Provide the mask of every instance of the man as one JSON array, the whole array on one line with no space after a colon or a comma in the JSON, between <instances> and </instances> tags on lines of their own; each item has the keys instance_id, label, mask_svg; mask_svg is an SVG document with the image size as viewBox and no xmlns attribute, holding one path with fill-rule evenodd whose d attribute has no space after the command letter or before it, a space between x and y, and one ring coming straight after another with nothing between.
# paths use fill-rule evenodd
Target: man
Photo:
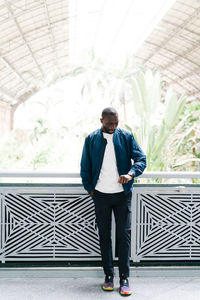
<instances>
[{"instance_id":1,"label":"man","mask_svg":"<svg viewBox=\"0 0 200 300\"><path fill-rule=\"evenodd\" d=\"M111 215L113 210L115 218L117 237L119 264L119 268L120 286L119 291L122 296L127 296L132 294L128 281L129 273L129 265L130 243L132 186L135 177L141 175L146 166L146 157L130 132L117 128L118 124L118 113L114 108L108 107L103 110L101 119L102 127L87 136L84 144L81 161L81 172L82 182L84 187L93 199L95 207L96 218L99 231L100 245L103 267L105 275L105 280L102 288L106 291L110 291L114 290L114 285L113 280L114 276L114 272L112 252L111 229Z\"/></svg>"}]
</instances>

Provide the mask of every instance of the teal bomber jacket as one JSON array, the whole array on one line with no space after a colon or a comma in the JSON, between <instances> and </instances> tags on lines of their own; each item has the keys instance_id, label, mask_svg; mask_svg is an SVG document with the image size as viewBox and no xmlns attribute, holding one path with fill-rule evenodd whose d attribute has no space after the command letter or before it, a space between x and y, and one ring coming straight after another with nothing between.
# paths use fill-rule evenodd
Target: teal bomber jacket
<instances>
[{"instance_id":1,"label":"teal bomber jacket","mask_svg":"<svg viewBox=\"0 0 200 300\"><path fill-rule=\"evenodd\" d=\"M128 174L128 173L133 175L133 179L127 183L123 185L124 190L125 194L131 193L133 186L134 178L142 174L146 166L146 157L145 155L136 141L132 133L122 129L116 128L113 136L113 140L116 158L118 172L120 177L120 175ZM107 141L103 136L102 129L98 129L87 136L84 143L81 160L81 169L80 174L82 179L82 183L84 187L89 194L93 189L94 190L98 180L101 169L102 164Z\"/></svg>"}]
</instances>

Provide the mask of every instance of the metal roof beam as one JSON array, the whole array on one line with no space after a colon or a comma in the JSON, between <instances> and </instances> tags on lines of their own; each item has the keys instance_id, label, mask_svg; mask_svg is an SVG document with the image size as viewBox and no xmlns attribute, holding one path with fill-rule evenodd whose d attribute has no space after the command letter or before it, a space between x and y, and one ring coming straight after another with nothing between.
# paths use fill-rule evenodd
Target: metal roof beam
<instances>
[{"instance_id":1,"label":"metal roof beam","mask_svg":"<svg viewBox=\"0 0 200 300\"><path fill-rule=\"evenodd\" d=\"M39 91L39 88L34 87L34 88L26 92L17 99L18 101L16 102L12 105L13 111L14 112L20 104L24 103L26 101L33 95Z\"/></svg>"},{"instance_id":2,"label":"metal roof beam","mask_svg":"<svg viewBox=\"0 0 200 300\"><path fill-rule=\"evenodd\" d=\"M179 80L182 82L186 81L186 80L195 75L196 75L200 76L200 67L198 67L196 68L190 72L189 72L182 76L179 76L178 79ZM171 80L169 84L173 84L174 82L174 80Z\"/></svg>"},{"instance_id":3,"label":"metal roof beam","mask_svg":"<svg viewBox=\"0 0 200 300\"><path fill-rule=\"evenodd\" d=\"M184 88L178 81L180 80L182 82L188 78L194 75L196 71L197 72L200 72L200 66L199 64L197 68L196 68L191 72L189 72L183 76L177 76L179 75L171 71L169 71L177 77L175 81L174 79L169 82L169 85L176 84ZM173 59L173 62L176 62L178 60L177 57L184 59L191 63L196 65L196 64L187 58L181 55L177 55L176 58ZM167 69L172 65L171 63L172 59L168 65L160 66L162 65L157 65L154 62L153 65L156 65L161 70L163 70ZM154 44L149 42L144 42L149 44L163 49L164 50L173 54L175 54L174 52L164 48L160 46L158 46ZM197 87L192 84L192 82L189 83L192 87L197 88ZM199 46L196 42L196 46L200 47ZM168 68L166 67L169 66Z\"/></svg>"},{"instance_id":4,"label":"metal roof beam","mask_svg":"<svg viewBox=\"0 0 200 300\"><path fill-rule=\"evenodd\" d=\"M186 56L187 55L189 54L200 47L200 43L199 42L197 43L191 47L191 48L180 55L178 54L176 54L174 58L167 64L162 67L163 69L167 69L169 68L176 62L181 58L183 58L187 60L188 60ZM197 64L191 61L190 62L196 65Z\"/></svg>"},{"instance_id":5,"label":"metal roof beam","mask_svg":"<svg viewBox=\"0 0 200 300\"><path fill-rule=\"evenodd\" d=\"M24 12L29 10L30 12L30 8L32 10L34 8L38 7L38 3L37 6L33 7L27 7L27 3L26 2L26 7L23 7L23 3L22 5L19 6L21 7L16 7L15 3L13 2L16 2L12 0L9 2L12 2L12 6L18 9L19 10L21 11L14 15L17 17L22 16L20 15L24 14ZM5 14L0 15L0 25L5 24L3 23L9 21L7 20L12 20L12 16L9 15L9 13Z\"/></svg>"},{"instance_id":6,"label":"metal roof beam","mask_svg":"<svg viewBox=\"0 0 200 300\"><path fill-rule=\"evenodd\" d=\"M22 81L28 86L28 84L24 79L14 67L0 54L0 62L1 60L3 64L13 72L14 72L15 76Z\"/></svg>"},{"instance_id":7,"label":"metal roof beam","mask_svg":"<svg viewBox=\"0 0 200 300\"><path fill-rule=\"evenodd\" d=\"M163 72L162 75L164 77L168 78L169 80L168 82L167 80L166 87L168 87L174 84L178 85L183 91L184 94L184 90L188 96L189 94L188 95L189 90L184 86L184 82L183 85L181 79L179 82L179 76L175 73L171 71L167 71L169 72L177 77L176 79L172 79L171 77ZM149 62L159 70L161 67L161 66L155 63L153 63ZM191 87L192 87L196 89L197 87L195 86L191 83L189 83ZM142 57L136 56L134 57L137 57L135 58L142 59Z\"/></svg>"},{"instance_id":8,"label":"metal roof beam","mask_svg":"<svg viewBox=\"0 0 200 300\"><path fill-rule=\"evenodd\" d=\"M15 111L18 106L26 101L33 95L39 91L39 88L35 87L31 89L32 90L27 91L20 96L18 97L17 102L16 102L13 104L12 105L13 110ZM70 71L62 75L55 79L56 83L58 80L62 80L68 76L70 75Z\"/></svg>"},{"instance_id":9,"label":"metal roof beam","mask_svg":"<svg viewBox=\"0 0 200 300\"><path fill-rule=\"evenodd\" d=\"M186 94L187 93L188 96L188 90L185 86L183 80L181 80L179 76L175 73L170 71L170 73L174 74L177 78L176 79L172 79L167 75L164 73L163 72L163 76L165 76L169 78L170 80L171 81L167 82L166 86L170 86L174 84L178 85L179 86L183 89L183 94L185 90ZM188 83L192 88L197 89L197 85L196 87L192 82Z\"/></svg>"},{"instance_id":10,"label":"metal roof beam","mask_svg":"<svg viewBox=\"0 0 200 300\"><path fill-rule=\"evenodd\" d=\"M14 97L15 96L9 93L11 92L9 92L4 88L1 87L0 90L0 94L10 101L14 102L18 99Z\"/></svg>"},{"instance_id":11,"label":"metal roof beam","mask_svg":"<svg viewBox=\"0 0 200 300\"><path fill-rule=\"evenodd\" d=\"M173 51L158 45L151 42L145 41L145 43L153 46L160 49L158 50L162 50L161 49L165 51L171 53L169 54L175 55L176 59L174 57L173 60L176 61L177 61L177 57L181 58L186 60L192 64L196 64L195 65L197 64L195 63L183 55L178 54ZM161 69L165 69L168 67L166 67L167 65L163 66L160 66ZM198 43L197 43L194 45L200 47L200 44ZM168 63L169 64L170 64L172 60ZM200 68L200 65L198 65L199 66Z\"/></svg>"},{"instance_id":12,"label":"metal roof beam","mask_svg":"<svg viewBox=\"0 0 200 300\"><path fill-rule=\"evenodd\" d=\"M22 31L12 10L9 3L8 4L7 0L4 0L5 3L8 10L12 17L19 32L21 37L29 51L34 62L41 74L44 79L44 74L34 55L29 45L24 36Z\"/></svg>"},{"instance_id":13,"label":"metal roof beam","mask_svg":"<svg viewBox=\"0 0 200 300\"><path fill-rule=\"evenodd\" d=\"M172 31L166 38L162 43L163 47L175 36L179 35L179 34L190 22L194 22L195 19L199 17L198 16L200 12L200 7L196 9L195 9L194 13L187 18L182 24L182 25L177 27L176 30ZM153 52L145 59L144 63L145 63L151 59L159 50L161 48L157 47L154 52Z\"/></svg>"},{"instance_id":14,"label":"metal roof beam","mask_svg":"<svg viewBox=\"0 0 200 300\"><path fill-rule=\"evenodd\" d=\"M174 80L172 80L172 78L168 75L164 73L162 73L162 76L167 78L171 81L167 82L166 86L171 86L169 85L176 84L180 86L183 90L187 90L188 89L179 82L179 81L174 79ZM159 70L161 67L161 66L155 63L148 62L150 63L154 66ZM167 71L174 75L178 77L179 76L175 73L171 71ZM142 57L138 56L134 56L137 57L135 58L142 59ZM172 81L174 82L171 84Z\"/></svg>"},{"instance_id":15,"label":"metal roof beam","mask_svg":"<svg viewBox=\"0 0 200 300\"><path fill-rule=\"evenodd\" d=\"M163 77L165 77L169 79L171 81L167 81L166 84L166 88L172 86L174 84L178 85L183 91L183 94L188 93L188 89L177 80L173 80L173 83L172 81L170 77L171 76L169 76L165 74L163 74Z\"/></svg>"},{"instance_id":16,"label":"metal roof beam","mask_svg":"<svg viewBox=\"0 0 200 300\"><path fill-rule=\"evenodd\" d=\"M163 23L171 25L175 27L176 29L177 25L178 24L168 21L169 20L164 20L164 18L162 21ZM190 33L196 35L199 39L200 35L200 34L187 28L184 28L184 30ZM170 30L168 29L167 31L172 33L173 31L174 30ZM194 41L190 40L191 43L194 43L192 42Z\"/></svg>"},{"instance_id":17,"label":"metal roof beam","mask_svg":"<svg viewBox=\"0 0 200 300\"><path fill-rule=\"evenodd\" d=\"M26 32L26 34L29 34L35 31L35 30L39 30L44 28L44 26L39 26L37 27L36 27L32 30ZM66 17L65 19L61 19L53 23L55 25L60 24L58 23L63 23L65 21L66 23ZM6 54L10 54L16 50L17 48L17 47L7 52ZM43 34L45 35L38 37L41 38L45 38L46 36L46 34ZM11 40L7 40L8 43L13 41L12 40L11 38ZM37 40L37 38L34 38L34 40ZM20 47L21 47L21 45L17 46ZM49 25L44 25L47 26Z\"/></svg>"},{"instance_id":18,"label":"metal roof beam","mask_svg":"<svg viewBox=\"0 0 200 300\"><path fill-rule=\"evenodd\" d=\"M46 0L44 0L44 6L47 19L48 31L49 29L50 34L52 47L54 55L54 61L56 66L58 67L58 59L56 49L55 43L55 39L53 33L52 27L50 21L49 13L47 5Z\"/></svg>"},{"instance_id":19,"label":"metal roof beam","mask_svg":"<svg viewBox=\"0 0 200 300\"><path fill-rule=\"evenodd\" d=\"M34 2L38 3L35 5L35 3L26 3L28 4L26 8L21 9L21 11L15 14L15 16L16 18L21 16L25 14L26 12L30 12L31 9L31 12L35 12L33 11L38 10L38 6L42 6L42 3L34 1ZM10 16L0 15L0 26L6 22L8 22L8 20L12 20L12 16ZM12 7L13 5L13 1L12 3ZM12 2L13 0L11 0ZM32 5L34 6L31 6ZM19 7L18 8L19 10Z\"/></svg>"},{"instance_id":20,"label":"metal roof beam","mask_svg":"<svg viewBox=\"0 0 200 300\"><path fill-rule=\"evenodd\" d=\"M199 90L189 94L188 96L191 97L199 97L200 95L200 89L197 89Z\"/></svg>"}]
</instances>

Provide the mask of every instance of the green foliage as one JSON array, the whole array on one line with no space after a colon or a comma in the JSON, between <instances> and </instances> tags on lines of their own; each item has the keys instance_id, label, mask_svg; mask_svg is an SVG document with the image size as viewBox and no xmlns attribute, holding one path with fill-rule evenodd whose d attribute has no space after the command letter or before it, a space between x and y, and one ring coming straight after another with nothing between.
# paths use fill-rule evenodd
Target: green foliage
<instances>
[{"instance_id":1,"label":"green foliage","mask_svg":"<svg viewBox=\"0 0 200 300\"><path fill-rule=\"evenodd\" d=\"M160 74L157 72L148 71L139 71L135 78L131 78L128 80L132 90L133 112L133 116L132 120L136 119L136 121L129 121L129 124L124 126L133 133L146 154L147 156L147 170L156 171L164 171L174 169L183 165L189 162L199 162L199 158L195 158L194 155L198 157L198 152L194 150L192 155L186 159L181 159L178 165L177 163L177 159L182 142L175 146L174 139L178 142L176 135L177 128L182 131L183 118L185 123L185 119L183 114L186 109L186 97L182 96L178 97L170 87L162 98L161 95L161 81ZM190 135L192 130L189 125L186 125L188 130L188 138ZM185 132L182 132L182 141L186 138Z\"/></svg>"},{"instance_id":2,"label":"green foliage","mask_svg":"<svg viewBox=\"0 0 200 300\"><path fill-rule=\"evenodd\" d=\"M69 73L69 77L76 78L80 94L80 100L71 99L71 94L66 92L67 98L58 101L56 97L48 97L39 103L40 107L32 128L28 130L16 129L0 143L0 169L21 170L58 169L68 171L79 171L79 163L84 139L87 134L100 126L99 120L101 109L107 106L114 106L119 111L120 119L120 126L124 127L132 132L147 156L147 170L152 171L187 170L200 170L200 123L199 119L200 103L196 102L187 103L185 96L178 96L170 87L165 93L162 89L162 79L159 72L136 67L130 57L121 69L115 69L96 59L94 53L91 51L91 64L77 67ZM68 104L74 101L72 112L64 105L68 100ZM59 106L58 112L63 110L64 120L56 113Z\"/></svg>"},{"instance_id":3,"label":"green foliage","mask_svg":"<svg viewBox=\"0 0 200 300\"><path fill-rule=\"evenodd\" d=\"M185 171L189 170L193 170L200 171L200 121L199 119L200 103L194 100L194 102L187 104L184 109L184 113L181 120L180 124L176 129L171 139L171 142L177 150L175 153L175 157L177 157L174 167L178 170L180 169Z\"/></svg>"}]
</instances>

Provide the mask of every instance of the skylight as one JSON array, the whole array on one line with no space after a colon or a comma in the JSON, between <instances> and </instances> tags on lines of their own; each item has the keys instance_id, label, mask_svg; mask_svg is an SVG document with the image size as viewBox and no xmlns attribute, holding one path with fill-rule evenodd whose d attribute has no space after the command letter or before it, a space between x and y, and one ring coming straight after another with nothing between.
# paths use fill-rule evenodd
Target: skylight
<instances>
[{"instance_id":1,"label":"skylight","mask_svg":"<svg viewBox=\"0 0 200 300\"><path fill-rule=\"evenodd\" d=\"M89 50L93 49L96 56L103 59L116 64L120 64L123 63L128 54L134 53L137 49L158 23L173 4L175 0L107 0L70 0L70 60L76 63L85 59L88 51Z\"/></svg>"}]
</instances>

